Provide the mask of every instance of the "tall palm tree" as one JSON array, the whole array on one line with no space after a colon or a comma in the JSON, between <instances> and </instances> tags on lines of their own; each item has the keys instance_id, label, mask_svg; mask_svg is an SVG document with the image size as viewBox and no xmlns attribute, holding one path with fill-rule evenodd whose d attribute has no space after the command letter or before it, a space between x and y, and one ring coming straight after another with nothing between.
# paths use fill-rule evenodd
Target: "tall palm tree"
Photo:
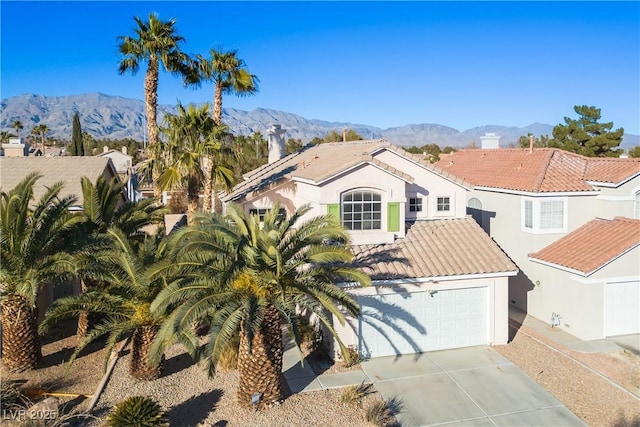
<instances>
[{"instance_id":1,"label":"tall palm tree","mask_svg":"<svg viewBox=\"0 0 640 427\"><path fill-rule=\"evenodd\" d=\"M13 129L14 128L16 132L16 135L19 139L19 131L25 128L20 120L14 120L12 124Z\"/></svg>"},{"instance_id":2,"label":"tall palm tree","mask_svg":"<svg viewBox=\"0 0 640 427\"><path fill-rule=\"evenodd\" d=\"M150 198L134 202L124 200L123 184L115 177L108 181L101 175L94 184L88 177L81 178L81 184L83 196L83 208L79 215L82 220L77 241L97 238L106 233L111 227L120 230L134 247L142 243L146 237L145 227L160 224L162 221L165 210L157 205L154 199ZM95 317L88 312L84 312L79 315L77 333L82 339L95 322ZM87 292L89 288L95 288L101 285L89 278L82 278L83 272L79 271L81 278L81 292Z\"/></svg>"},{"instance_id":3,"label":"tall palm tree","mask_svg":"<svg viewBox=\"0 0 640 427\"><path fill-rule=\"evenodd\" d=\"M190 105L186 108L181 104L177 105L178 114L166 116L167 127L162 131L167 137L165 152L167 161L158 180L159 188L163 190L182 188L186 190L188 205L187 216L189 223L199 207L199 197L204 188L206 198L207 191L211 195L212 182L223 181L229 188L233 179L233 172L216 162L216 153L221 147L221 143L216 139L224 128L216 125L208 114L208 104L201 107Z\"/></svg>"},{"instance_id":4,"label":"tall palm tree","mask_svg":"<svg viewBox=\"0 0 640 427\"><path fill-rule=\"evenodd\" d=\"M173 19L166 21L160 20L157 14L151 13L147 22L138 17L134 17L137 26L134 30L135 36L120 36L119 50L122 56L118 70L121 75L129 71L136 74L142 63L146 62L147 66L144 85L144 94L149 142L149 147L151 151L158 145L159 139L157 117L157 96L160 66L169 72L187 76L191 59L181 50L180 45L185 39L177 33L175 26L177 20ZM156 189L156 199L161 195ZM151 171L153 180L155 171Z\"/></svg>"},{"instance_id":5,"label":"tall palm tree","mask_svg":"<svg viewBox=\"0 0 640 427\"><path fill-rule=\"evenodd\" d=\"M126 235L116 228L112 228L107 231L111 244L110 248L99 251L90 261L91 265L86 265L94 280L106 282L108 287L101 289L90 289L87 293L61 298L53 303L40 326L40 333L45 333L54 323L67 318L77 316L86 311L102 315L102 321L93 328L79 344L70 359L69 363L73 362L79 353L89 344L100 337L108 335L107 346L107 359L116 343L125 336L131 335L131 355L129 371L135 379L148 380L158 378L161 374L163 357L158 362L149 363L148 351L164 318L161 313L149 311L150 304L161 290L170 283L167 272L174 266L164 258L165 250L159 236L149 236L136 249L128 240Z\"/></svg>"},{"instance_id":6,"label":"tall palm tree","mask_svg":"<svg viewBox=\"0 0 640 427\"><path fill-rule=\"evenodd\" d=\"M244 60L237 56L237 50L225 51L226 50L212 48L209 52L209 57L205 57L201 55L196 55L196 62L198 70L197 85L202 81L214 82L214 101L212 113L215 123L222 124L222 98L223 94L233 94L237 96L247 96L255 94L258 90L258 86L259 80L257 76L250 73L247 68Z\"/></svg>"},{"instance_id":7,"label":"tall palm tree","mask_svg":"<svg viewBox=\"0 0 640 427\"><path fill-rule=\"evenodd\" d=\"M240 338L238 361L239 380L238 401L249 406L253 395L260 394L259 407L280 400L283 392L282 371L283 348L281 322L289 327L298 346L300 342L300 326L297 314L300 310L315 314L330 332L334 332L330 318L331 313L344 324L343 308L356 317L360 311L357 303L335 283L345 281L369 284L370 280L364 273L348 264L353 259L348 243L348 234L331 216L319 216L302 222L309 208L303 207L288 218L280 218L278 205L265 215L262 222L257 216L245 214L241 207L229 205L226 215L201 215L193 226L184 228L175 235L177 256L183 262L191 262L192 271L184 276L192 278L186 283L175 283L164 289L151 307L151 311L171 309L172 313L163 326L151 354L153 358L174 336L202 319L209 319L212 325L207 344L198 351L191 349L193 355L205 359L210 375L214 375L216 365L225 347L239 332ZM338 338L339 344L348 360L347 351Z\"/></svg>"},{"instance_id":8,"label":"tall palm tree","mask_svg":"<svg viewBox=\"0 0 640 427\"><path fill-rule=\"evenodd\" d=\"M49 128L47 124L42 123L37 125L32 129L32 131L35 135L39 135L41 140L42 155L44 156L45 154L45 143L46 139L45 137L47 132L49 132Z\"/></svg>"},{"instance_id":9,"label":"tall palm tree","mask_svg":"<svg viewBox=\"0 0 640 427\"><path fill-rule=\"evenodd\" d=\"M45 285L59 282L69 279L75 270L74 259L67 246L79 219L67 211L76 202L74 197L59 198L63 183L55 184L48 188L42 197L32 206L34 195L34 186L41 175L31 174L10 191L1 193L0 226L1 243L0 286L0 303L2 315L2 361L4 366L11 371L18 372L34 369L41 357L41 345L37 331L38 308L36 304L39 293Z\"/></svg>"}]
</instances>

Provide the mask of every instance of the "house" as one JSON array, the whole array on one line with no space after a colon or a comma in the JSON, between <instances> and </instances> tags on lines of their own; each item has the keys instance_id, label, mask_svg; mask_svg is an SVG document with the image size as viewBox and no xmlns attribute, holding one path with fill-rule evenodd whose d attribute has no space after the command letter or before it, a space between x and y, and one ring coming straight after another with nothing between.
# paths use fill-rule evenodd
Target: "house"
<instances>
[{"instance_id":1,"label":"house","mask_svg":"<svg viewBox=\"0 0 640 427\"><path fill-rule=\"evenodd\" d=\"M4 157L15 157L42 156L43 154L40 148L34 147L27 143L23 142L23 138L10 138L8 143L2 145L2 151Z\"/></svg>"},{"instance_id":2,"label":"house","mask_svg":"<svg viewBox=\"0 0 640 427\"><path fill-rule=\"evenodd\" d=\"M245 179L223 198L224 204L235 203L247 212L262 215L278 202L285 215L306 204L310 205L309 217L325 214L335 215L350 232L354 252L360 265L373 278L373 287L346 287L361 305L363 315L344 326L334 325L344 343L357 349L363 356L372 357L486 344L505 344L508 338L508 278L517 273L517 268L480 227L466 215L466 193L471 190L464 181L444 173L422 159L384 140L357 141L306 146L302 150L284 157L284 130L276 124L268 130L269 163L245 175Z\"/></svg>"},{"instance_id":3,"label":"house","mask_svg":"<svg viewBox=\"0 0 640 427\"><path fill-rule=\"evenodd\" d=\"M640 285L640 259L637 239L640 234L640 222L633 220L640 218L640 159L604 158L589 158L554 148L525 149L485 149L462 150L451 154L436 163L437 168L464 181L470 188L466 195L467 211L500 246L518 266L519 274L509 280L509 303L535 317L585 340L597 339L620 334L640 333L638 289ZM624 233L629 233L635 243L624 239Z\"/></svg>"},{"instance_id":4,"label":"house","mask_svg":"<svg viewBox=\"0 0 640 427\"><path fill-rule=\"evenodd\" d=\"M137 177L133 172L132 166L133 158L132 156L128 155L126 146L122 147L121 151L115 150L111 150L105 145L102 153L96 156L110 158L120 179L123 184L129 200L138 200L142 198L141 194L138 191L138 181Z\"/></svg>"}]
</instances>

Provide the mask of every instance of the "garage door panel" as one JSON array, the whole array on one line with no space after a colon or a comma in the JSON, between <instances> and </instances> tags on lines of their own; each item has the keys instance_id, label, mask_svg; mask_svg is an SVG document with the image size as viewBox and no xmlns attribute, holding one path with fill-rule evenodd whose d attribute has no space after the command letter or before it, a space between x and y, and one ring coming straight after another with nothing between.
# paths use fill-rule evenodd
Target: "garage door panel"
<instances>
[{"instance_id":1,"label":"garage door panel","mask_svg":"<svg viewBox=\"0 0 640 427\"><path fill-rule=\"evenodd\" d=\"M434 293L423 292L369 296L358 298L362 309L362 315L360 323L359 345L364 356L377 357L486 344L488 319L487 296L487 287L449 290L440 290Z\"/></svg>"},{"instance_id":2,"label":"garage door panel","mask_svg":"<svg viewBox=\"0 0 640 427\"><path fill-rule=\"evenodd\" d=\"M638 301L640 301L640 281L633 282L613 283L605 283L605 336L610 336L640 333L640 310L638 310Z\"/></svg>"}]
</instances>

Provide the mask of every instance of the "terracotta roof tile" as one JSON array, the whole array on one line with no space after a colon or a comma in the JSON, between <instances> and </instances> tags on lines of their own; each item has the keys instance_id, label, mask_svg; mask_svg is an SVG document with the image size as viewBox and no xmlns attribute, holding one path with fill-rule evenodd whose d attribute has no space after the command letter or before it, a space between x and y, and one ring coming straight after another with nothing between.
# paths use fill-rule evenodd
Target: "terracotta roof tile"
<instances>
[{"instance_id":1,"label":"terracotta roof tile","mask_svg":"<svg viewBox=\"0 0 640 427\"><path fill-rule=\"evenodd\" d=\"M617 217L612 220L600 219L593 220L539 251L528 255L530 258L570 269L589 275L624 253L640 244L640 220Z\"/></svg>"},{"instance_id":2,"label":"terracotta roof tile","mask_svg":"<svg viewBox=\"0 0 640 427\"><path fill-rule=\"evenodd\" d=\"M375 280L452 276L488 273L503 273L516 272L517 268L513 263L491 238L484 232L472 218L417 221L407 225L406 236L390 244L362 245L353 246L354 254L364 270Z\"/></svg>"},{"instance_id":3,"label":"terracotta roof tile","mask_svg":"<svg viewBox=\"0 0 640 427\"><path fill-rule=\"evenodd\" d=\"M640 173L640 159L598 158L590 158L553 148L542 148L531 151L527 149L487 149L461 150L446 156L436 163L436 167L465 180L476 186L531 192L570 192L591 191L595 189L586 181L591 181L618 184Z\"/></svg>"}]
</instances>

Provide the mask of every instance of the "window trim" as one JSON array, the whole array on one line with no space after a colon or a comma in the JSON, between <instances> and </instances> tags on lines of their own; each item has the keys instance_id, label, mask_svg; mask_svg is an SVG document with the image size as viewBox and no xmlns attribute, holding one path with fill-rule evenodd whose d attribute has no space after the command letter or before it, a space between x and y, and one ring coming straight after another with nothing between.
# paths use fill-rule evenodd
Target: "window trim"
<instances>
[{"instance_id":1,"label":"window trim","mask_svg":"<svg viewBox=\"0 0 640 427\"><path fill-rule=\"evenodd\" d=\"M385 222L384 207L388 204L384 202L383 192L382 193L373 189L364 188L366 189L350 189L340 194L340 222L342 226L350 232L359 232L384 231L384 220ZM345 216L349 214L354 214L353 210L349 212L345 208L345 198L347 195L359 193L363 195L362 200L356 201L346 201L350 205L367 203L378 204L379 208L379 211L374 210L368 211L361 210L360 214L370 213L372 217L369 219L364 219L364 215L360 220L360 226L363 227L366 222L371 222L371 228L351 228L346 225ZM364 193L368 193L372 195L371 200L369 201L364 200ZM349 222L352 227L356 222L356 220L352 218ZM374 213L379 213L379 218L373 218ZM379 200L373 200L375 196L379 197ZM377 223L378 227L373 229L373 226Z\"/></svg>"},{"instance_id":2,"label":"window trim","mask_svg":"<svg viewBox=\"0 0 640 427\"><path fill-rule=\"evenodd\" d=\"M408 210L411 214L416 215L424 211L424 197L418 194L414 194L416 195L410 195L408 198Z\"/></svg>"},{"instance_id":3,"label":"window trim","mask_svg":"<svg viewBox=\"0 0 640 427\"><path fill-rule=\"evenodd\" d=\"M451 216L455 215L455 200L453 195L449 194L441 194L439 195L435 195L432 210L433 208L433 216ZM439 210L439 199L443 199L448 198L448 210Z\"/></svg>"},{"instance_id":4,"label":"window trim","mask_svg":"<svg viewBox=\"0 0 640 427\"><path fill-rule=\"evenodd\" d=\"M568 227L568 197L522 197L521 202L521 214L520 212L521 229L523 232L535 234L548 234L567 233ZM548 228L542 228L542 205L546 202L562 202L562 227ZM527 204L530 204L531 208L531 227L528 226L527 215Z\"/></svg>"}]
</instances>

